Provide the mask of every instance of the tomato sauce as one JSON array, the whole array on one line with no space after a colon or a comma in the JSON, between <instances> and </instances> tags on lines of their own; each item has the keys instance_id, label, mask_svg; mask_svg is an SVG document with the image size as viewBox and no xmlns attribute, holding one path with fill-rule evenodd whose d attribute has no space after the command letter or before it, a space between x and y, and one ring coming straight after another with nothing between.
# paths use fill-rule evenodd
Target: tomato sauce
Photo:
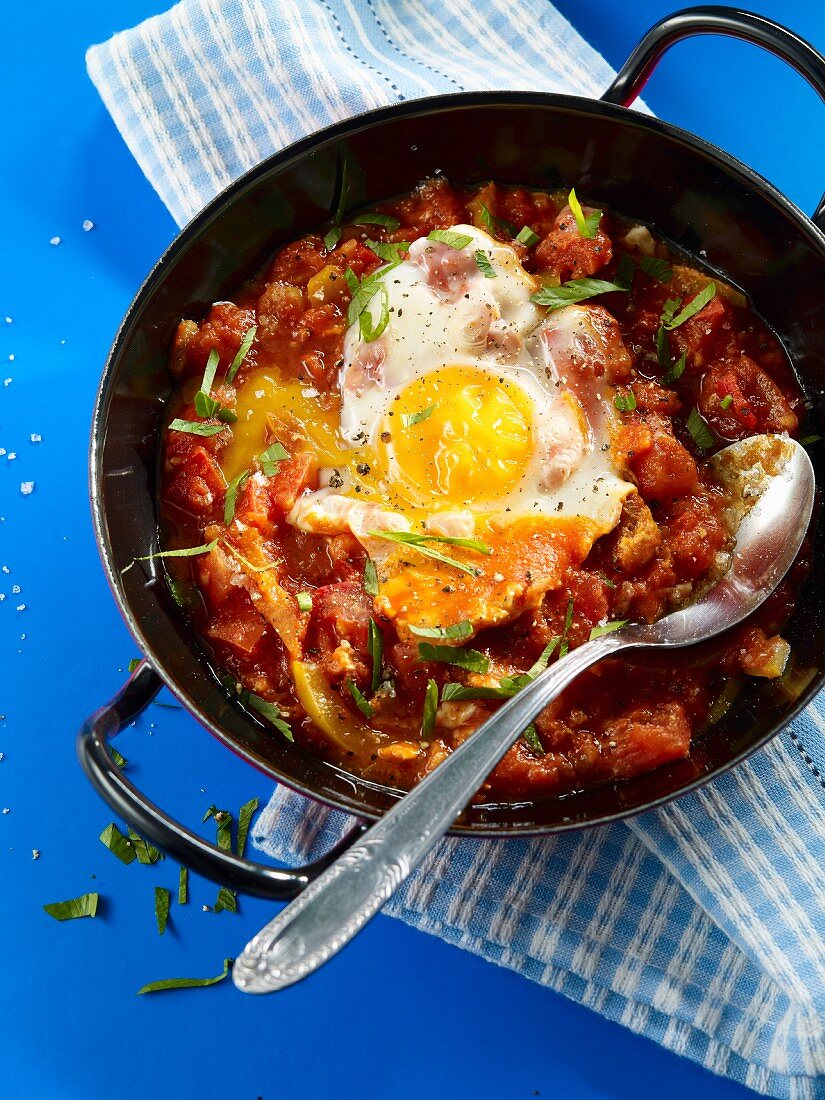
<instances>
[{"instance_id":1,"label":"tomato sauce","mask_svg":"<svg viewBox=\"0 0 825 1100\"><path fill-rule=\"evenodd\" d=\"M180 322L169 364L177 385L170 409L176 419L201 428L165 431L161 501L166 547L209 547L187 559L169 559L170 574L189 583L189 614L217 663L266 719L280 713L300 745L374 781L406 789L432 769L500 704L493 698L441 700L434 725L421 732L428 682L479 687L526 673L554 637L574 648L602 623L620 620L653 621L688 597L713 571L731 541L722 519L723 500L703 460L728 442L761 432L797 432L802 398L781 345L736 289L715 278L716 294L687 320L662 332L662 316L675 317L709 286L710 276L640 227L604 210L592 236L583 236L567 196L487 185L467 191L436 179L378 208L387 223L351 224L287 244L233 302L217 302L202 322ZM482 630L471 644L487 660L486 674L423 659L417 644L377 611L364 548L354 534L309 534L285 520L301 494L318 486L318 464L305 438L264 435L260 444L280 446L286 455L246 470L236 454L244 423L236 417L241 385L259 369L276 363L280 378L308 389L322 416L334 417L352 285L385 263L367 241L406 246L423 235L461 223L474 224L513 246L525 269L547 285L592 278L618 283L633 260L630 291L602 293L594 302L614 318L623 343L622 413L613 444L638 490L625 501L619 523L581 560L574 554L561 565L561 584L514 619ZM778 635L791 598L779 595L734 635L687 658L605 661L586 673L536 719L534 736L517 741L490 777L480 797L490 799L542 798L633 776L686 756L726 682L743 675L777 676L788 650ZM198 390L212 355L219 368L205 407ZM230 366L253 325L255 337L232 379ZM376 644L383 650L382 684L375 675Z\"/></svg>"}]
</instances>

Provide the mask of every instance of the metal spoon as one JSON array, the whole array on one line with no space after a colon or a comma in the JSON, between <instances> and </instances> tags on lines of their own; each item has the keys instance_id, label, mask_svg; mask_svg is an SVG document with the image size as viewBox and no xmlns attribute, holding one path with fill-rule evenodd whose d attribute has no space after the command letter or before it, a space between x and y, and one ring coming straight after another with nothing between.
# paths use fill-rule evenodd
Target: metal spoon
<instances>
[{"instance_id":1,"label":"metal spoon","mask_svg":"<svg viewBox=\"0 0 825 1100\"><path fill-rule=\"evenodd\" d=\"M727 447L711 461L730 501L730 529L738 532L729 570L696 601L652 624L630 625L592 640L553 665L507 702L470 737L251 940L233 967L233 980L240 991L262 993L284 988L307 976L338 952L378 911L438 841L521 732L581 672L607 655L629 648L678 648L704 641L741 622L776 588L796 557L810 521L814 496L814 473L803 447L780 436L758 436Z\"/></svg>"}]
</instances>

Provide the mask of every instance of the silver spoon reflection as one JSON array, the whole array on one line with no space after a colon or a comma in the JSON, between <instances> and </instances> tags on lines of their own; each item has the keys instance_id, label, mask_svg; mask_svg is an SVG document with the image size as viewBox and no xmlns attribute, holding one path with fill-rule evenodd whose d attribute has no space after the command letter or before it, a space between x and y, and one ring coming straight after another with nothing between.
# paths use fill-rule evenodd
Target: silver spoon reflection
<instances>
[{"instance_id":1,"label":"silver spoon reflection","mask_svg":"<svg viewBox=\"0 0 825 1100\"><path fill-rule=\"evenodd\" d=\"M505 704L249 942L233 968L233 979L239 990L259 994L284 988L304 978L333 956L373 917L445 833L491 771L536 715L584 670L607 655L629 648L679 648L706 640L743 621L775 589L795 559L808 528L814 500L814 473L805 449L790 439L760 435L725 448L711 462L730 502L728 524L737 536L728 570L695 601L652 624L631 624L580 646L546 670Z\"/></svg>"}]
</instances>

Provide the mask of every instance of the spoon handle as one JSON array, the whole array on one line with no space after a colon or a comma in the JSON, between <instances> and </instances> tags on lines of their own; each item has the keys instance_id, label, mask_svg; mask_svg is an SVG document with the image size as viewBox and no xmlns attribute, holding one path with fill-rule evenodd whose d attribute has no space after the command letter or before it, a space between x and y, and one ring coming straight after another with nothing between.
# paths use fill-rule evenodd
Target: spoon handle
<instances>
[{"instance_id":1,"label":"spoon handle","mask_svg":"<svg viewBox=\"0 0 825 1100\"><path fill-rule=\"evenodd\" d=\"M310 974L338 952L380 909L441 838L493 768L535 716L585 669L609 653L635 643L621 631L604 635L580 647L548 669L496 711L482 726L419 784L249 942L233 969L233 981L242 992L263 993L289 986Z\"/></svg>"}]
</instances>

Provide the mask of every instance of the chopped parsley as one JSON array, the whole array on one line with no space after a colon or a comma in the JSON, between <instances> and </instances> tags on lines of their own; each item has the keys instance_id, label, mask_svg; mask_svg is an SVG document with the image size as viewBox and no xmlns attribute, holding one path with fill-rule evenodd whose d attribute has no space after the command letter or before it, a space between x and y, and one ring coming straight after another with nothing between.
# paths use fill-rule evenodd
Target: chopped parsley
<instances>
[{"instance_id":1,"label":"chopped parsley","mask_svg":"<svg viewBox=\"0 0 825 1100\"><path fill-rule=\"evenodd\" d=\"M582 238L591 239L595 237L598 230L603 211L597 209L588 215L584 214L574 188L568 194L568 203L575 220L579 234Z\"/></svg>"},{"instance_id":2,"label":"chopped parsley","mask_svg":"<svg viewBox=\"0 0 825 1100\"><path fill-rule=\"evenodd\" d=\"M76 898L55 903L50 903L43 906L44 910L55 919L61 921L85 917L96 917L100 894L96 892L84 894Z\"/></svg>"},{"instance_id":3,"label":"chopped parsley","mask_svg":"<svg viewBox=\"0 0 825 1100\"><path fill-rule=\"evenodd\" d=\"M233 913L238 913L237 893L222 885L219 889L213 912L218 913L225 911Z\"/></svg>"},{"instance_id":4,"label":"chopped parsley","mask_svg":"<svg viewBox=\"0 0 825 1100\"><path fill-rule=\"evenodd\" d=\"M361 713L367 718L371 718L374 712L373 708L369 701L366 699L352 679L348 678L345 682L347 688Z\"/></svg>"},{"instance_id":5,"label":"chopped parsley","mask_svg":"<svg viewBox=\"0 0 825 1100\"><path fill-rule=\"evenodd\" d=\"M267 720L290 742L294 741L293 733L289 725L283 720L279 707L274 703L270 702L255 694L251 693L242 693L242 702L256 711Z\"/></svg>"},{"instance_id":6,"label":"chopped parsley","mask_svg":"<svg viewBox=\"0 0 825 1100\"><path fill-rule=\"evenodd\" d=\"M365 212L356 216L352 219L354 224L372 224L379 225L390 231L398 229L401 223L398 219L392 216L375 212Z\"/></svg>"},{"instance_id":7,"label":"chopped parsley","mask_svg":"<svg viewBox=\"0 0 825 1100\"><path fill-rule=\"evenodd\" d=\"M226 384L231 384L244 361L253 343L257 330L257 326L252 325L246 332L235 356L232 361L225 377Z\"/></svg>"},{"instance_id":8,"label":"chopped parsley","mask_svg":"<svg viewBox=\"0 0 825 1100\"><path fill-rule=\"evenodd\" d=\"M280 443L276 441L271 444L268 448L258 455L258 460L261 465L262 472L267 478L275 476L279 468L279 463L290 458L289 454Z\"/></svg>"},{"instance_id":9,"label":"chopped parsley","mask_svg":"<svg viewBox=\"0 0 825 1100\"><path fill-rule=\"evenodd\" d=\"M524 225L515 237L515 241L529 248L534 246L539 243L540 238L529 226Z\"/></svg>"},{"instance_id":10,"label":"chopped parsley","mask_svg":"<svg viewBox=\"0 0 825 1100\"><path fill-rule=\"evenodd\" d=\"M381 259L387 263L400 263L403 258L402 253L407 252L410 246L410 242L379 242L371 240L367 240L365 245Z\"/></svg>"},{"instance_id":11,"label":"chopped parsley","mask_svg":"<svg viewBox=\"0 0 825 1100\"><path fill-rule=\"evenodd\" d=\"M223 520L225 526L229 526L234 520L237 496L242 490L251 475L251 471L247 470L240 474L230 482L226 490Z\"/></svg>"},{"instance_id":12,"label":"chopped parsley","mask_svg":"<svg viewBox=\"0 0 825 1100\"><path fill-rule=\"evenodd\" d=\"M412 546L421 555L437 560L472 576L478 576L480 571L476 568L465 564L443 554L426 544L430 541L435 541L466 545L477 550L485 544L472 545L477 540L458 540L442 537L419 535L409 532L370 531L367 535L404 545ZM480 551L490 553L489 547Z\"/></svg>"},{"instance_id":13,"label":"chopped parsley","mask_svg":"<svg viewBox=\"0 0 825 1100\"><path fill-rule=\"evenodd\" d=\"M534 724L530 723L521 734L522 738L527 744L534 755L541 756L545 756L545 750L539 738Z\"/></svg>"},{"instance_id":14,"label":"chopped parsley","mask_svg":"<svg viewBox=\"0 0 825 1100\"><path fill-rule=\"evenodd\" d=\"M374 695L381 683L382 677L383 651L383 637L380 629L371 617L368 626L368 649L372 663L371 690Z\"/></svg>"},{"instance_id":15,"label":"chopped parsley","mask_svg":"<svg viewBox=\"0 0 825 1100\"><path fill-rule=\"evenodd\" d=\"M115 823L110 823L100 835L99 839L121 862L127 865L131 864L136 858L136 851L128 837L123 834Z\"/></svg>"},{"instance_id":16,"label":"chopped parsley","mask_svg":"<svg viewBox=\"0 0 825 1100\"><path fill-rule=\"evenodd\" d=\"M799 439L799 444L806 447L822 440L822 436L818 434L812 434Z\"/></svg>"},{"instance_id":17,"label":"chopped parsley","mask_svg":"<svg viewBox=\"0 0 825 1100\"><path fill-rule=\"evenodd\" d=\"M342 231L340 227L336 226L330 229L323 238L323 242L326 249L329 252L335 249L340 240L342 235Z\"/></svg>"},{"instance_id":18,"label":"chopped parsley","mask_svg":"<svg viewBox=\"0 0 825 1100\"><path fill-rule=\"evenodd\" d=\"M142 658L134 658L129 660L128 667L128 671L131 675L142 663Z\"/></svg>"},{"instance_id":19,"label":"chopped parsley","mask_svg":"<svg viewBox=\"0 0 825 1100\"><path fill-rule=\"evenodd\" d=\"M389 322L389 297L386 287L381 280L402 261L398 260L379 269L359 282L350 268L345 270L345 278L352 295L347 314L347 324L352 325L357 321L363 339L367 342L372 342L382 334ZM378 323L374 322L370 307L373 299L378 293L381 298Z\"/></svg>"},{"instance_id":20,"label":"chopped parsley","mask_svg":"<svg viewBox=\"0 0 825 1100\"><path fill-rule=\"evenodd\" d=\"M531 301L550 310L559 309L569 304L579 302L602 294L614 292L627 292L627 287L614 282L590 278L585 278L576 280L569 280L562 286L546 286L531 296Z\"/></svg>"},{"instance_id":21,"label":"chopped parsley","mask_svg":"<svg viewBox=\"0 0 825 1100\"><path fill-rule=\"evenodd\" d=\"M154 890L155 898L154 904L155 908L155 914L159 935L163 935L166 929L169 915L171 898L170 892L167 888L155 886Z\"/></svg>"},{"instance_id":22,"label":"chopped parsley","mask_svg":"<svg viewBox=\"0 0 825 1100\"><path fill-rule=\"evenodd\" d=\"M617 285L628 291L631 289L636 269L632 259L628 253L622 253L616 266L615 281Z\"/></svg>"},{"instance_id":23,"label":"chopped parsley","mask_svg":"<svg viewBox=\"0 0 825 1100\"><path fill-rule=\"evenodd\" d=\"M509 698L514 693L499 686L491 686L477 687L464 685L457 683L447 683L442 690L442 702Z\"/></svg>"},{"instance_id":24,"label":"chopped parsley","mask_svg":"<svg viewBox=\"0 0 825 1100\"><path fill-rule=\"evenodd\" d=\"M574 601L572 596L570 596L568 602L563 631L559 643L559 657L560 659L566 655L569 649L568 641L567 640L569 631L572 624L574 605Z\"/></svg>"},{"instance_id":25,"label":"chopped parsley","mask_svg":"<svg viewBox=\"0 0 825 1100\"><path fill-rule=\"evenodd\" d=\"M633 391L629 390L624 394L615 394L613 404L621 412L629 412L637 409L637 402Z\"/></svg>"},{"instance_id":26,"label":"chopped parsley","mask_svg":"<svg viewBox=\"0 0 825 1100\"><path fill-rule=\"evenodd\" d=\"M727 394L720 400L719 405L723 410L727 410L731 405L733 401L733 397L731 394Z\"/></svg>"},{"instance_id":27,"label":"chopped parsley","mask_svg":"<svg viewBox=\"0 0 825 1100\"><path fill-rule=\"evenodd\" d=\"M126 767L129 761L115 748L111 745L108 745L109 752L116 766L122 769Z\"/></svg>"},{"instance_id":28,"label":"chopped parsley","mask_svg":"<svg viewBox=\"0 0 825 1100\"><path fill-rule=\"evenodd\" d=\"M432 414L434 410L435 406L428 406L428 407L410 414L402 414L401 419L403 427L411 427L427 420Z\"/></svg>"},{"instance_id":29,"label":"chopped parsley","mask_svg":"<svg viewBox=\"0 0 825 1100\"><path fill-rule=\"evenodd\" d=\"M222 973L214 977L208 978L182 978L164 979L146 984L138 990L138 995L175 989L200 988L217 984L222 981L228 976L230 967L235 960L228 958L224 960L224 967Z\"/></svg>"},{"instance_id":30,"label":"chopped parsley","mask_svg":"<svg viewBox=\"0 0 825 1100\"><path fill-rule=\"evenodd\" d=\"M453 640L466 638L472 635L473 627L471 623L465 620L445 627L423 627L409 626L410 632L420 637Z\"/></svg>"},{"instance_id":31,"label":"chopped parsley","mask_svg":"<svg viewBox=\"0 0 825 1100\"><path fill-rule=\"evenodd\" d=\"M693 407L687 419L686 426L692 437L695 444L699 450L704 451L713 447L715 442L707 424L696 407Z\"/></svg>"},{"instance_id":32,"label":"chopped parsley","mask_svg":"<svg viewBox=\"0 0 825 1100\"><path fill-rule=\"evenodd\" d=\"M460 667L472 672L485 673L489 670L489 658L478 651L471 649L466 649L449 646L437 646L421 641L418 645L418 652L419 660L444 663Z\"/></svg>"},{"instance_id":33,"label":"chopped parsley","mask_svg":"<svg viewBox=\"0 0 825 1100\"><path fill-rule=\"evenodd\" d=\"M218 542L218 537L207 543L196 547L172 550L159 551L148 555L135 558L134 561L147 561L159 558L189 557L201 555L211 552L216 546Z\"/></svg>"},{"instance_id":34,"label":"chopped parsley","mask_svg":"<svg viewBox=\"0 0 825 1100\"><path fill-rule=\"evenodd\" d=\"M677 313L671 307L679 308L681 301L674 302L668 301L665 306L665 312L662 317L662 323L665 328L670 331L680 326L699 312L716 296L716 286L715 282L709 282L703 289L696 294L692 300Z\"/></svg>"},{"instance_id":35,"label":"chopped parsley","mask_svg":"<svg viewBox=\"0 0 825 1100\"><path fill-rule=\"evenodd\" d=\"M208 424L195 421L185 420L176 418L172 420L168 426L168 430L182 432L207 437L213 436L224 430L224 425Z\"/></svg>"},{"instance_id":36,"label":"chopped parsley","mask_svg":"<svg viewBox=\"0 0 825 1100\"><path fill-rule=\"evenodd\" d=\"M486 279L496 278L497 274L487 253L482 250L476 250L474 255L477 266Z\"/></svg>"},{"instance_id":37,"label":"chopped parsley","mask_svg":"<svg viewBox=\"0 0 825 1100\"><path fill-rule=\"evenodd\" d=\"M472 243L472 237L466 234L462 234L451 230L440 230L436 229L429 233L427 239L435 242L442 243L456 250L460 250L466 247Z\"/></svg>"},{"instance_id":38,"label":"chopped parsley","mask_svg":"<svg viewBox=\"0 0 825 1100\"><path fill-rule=\"evenodd\" d=\"M378 580L376 567L371 558L366 558L364 568L364 589L366 593L374 598L378 595Z\"/></svg>"},{"instance_id":39,"label":"chopped parsley","mask_svg":"<svg viewBox=\"0 0 825 1100\"><path fill-rule=\"evenodd\" d=\"M425 694L421 728L421 735L424 739L428 738L434 729L438 706L438 701L439 691L437 682L429 678Z\"/></svg>"},{"instance_id":40,"label":"chopped parsley","mask_svg":"<svg viewBox=\"0 0 825 1100\"><path fill-rule=\"evenodd\" d=\"M666 260L650 256L645 256L640 260L639 265L644 272L656 281L666 285L672 280L673 272L671 265Z\"/></svg>"},{"instance_id":41,"label":"chopped parsley","mask_svg":"<svg viewBox=\"0 0 825 1100\"><path fill-rule=\"evenodd\" d=\"M142 838L131 826L127 826L128 837L134 849L138 862L145 865L150 865L166 858L163 854L149 842Z\"/></svg>"},{"instance_id":42,"label":"chopped parsley","mask_svg":"<svg viewBox=\"0 0 825 1100\"><path fill-rule=\"evenodd\" d=\"M221 407L221 403L211 397L211 391L219 361L219 352L213 347L208 356L200 389L195 395L194 402L198 415L204 418L208 418L216 416Z\"/></svg>"},{"instance_id":43,"label":"chopped parsley","mask_svg":"<svg viewBox=\"0 0 825 1100\"><path fill-rule=\"evenodd\" d=\"M236 849L237 854L240 858L244 858L246 844L249 828L252 818L257 810L259 805L258 797L254 797L241 806L239 812L238 819Z\"/></svg>"},{"instance_id":44,"label":"chopped parsley","mask_svg":"<svg viewBox=\"0 0 825 1100\"><path fill-rule=\"evenodd\" d=\"M591 628L589 640L592 640L620 629L627 624L628 620L615 620L602 625L598 625Z\"/></svg>"},{"instance_id":45,"label":"chopped parsley","mask_svg":"<svg viewBox=\"0 0 825 1100\"><path fill-rule=\"evenodd\" d=\"M680 378L685 371L686 363L686 354L682 354L679 359L672 363L662 378L662 383L669 386Z\"/></svg>"},{"instance_id":46,"label":"chopped parsley","mask_svg":"<svg viewBox=\"0 0 825 1100\"><path fill-rule=\"evenodd\" d=\"M177 899L179 904L183 905L188 903L188 868L182 865L179 868L179 879Z\"/></svg>"},{"instance_id":47,"label":"chopped parsley","mask_svg":"<svg viewBox=\"0 0 825 1100\"><path fill-rule=\"evenodd\" d=\"M211 817L215 819L217 831L217 843L219 848L224 851L231 852L232 848L231 836L232 816L228 811L219 809L213 804L206 810L201 821L205 822Z\"/></svg>"},{"instance_id":48,"label":"chopped parsley","mask_svg":"<svg viewBox=\"0 0 825 1100\"><path fill-rule=\"evenodd\" d=\"M499 229L511 238L515 237L516 233L516 228L511 222L493 215L486 205L480 203L479 216L486 230L491 236L495 236Z\"/></svg>"}]
</instances>

